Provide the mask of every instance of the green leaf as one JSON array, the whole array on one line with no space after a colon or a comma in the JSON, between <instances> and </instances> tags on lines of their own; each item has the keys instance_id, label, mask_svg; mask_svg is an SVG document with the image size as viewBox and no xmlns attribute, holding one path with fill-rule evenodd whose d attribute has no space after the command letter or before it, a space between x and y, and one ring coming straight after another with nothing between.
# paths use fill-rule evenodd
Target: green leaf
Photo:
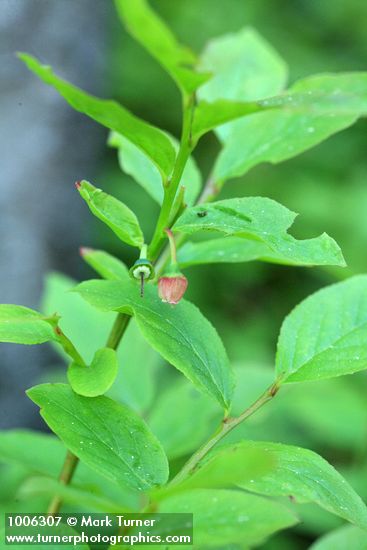
<instances>
[{"instance_id":1,"label":"green leaf","mask_svg":"<svg viewBox=\"0 0 367 550\"><path fill-rule=\"evenodd\" d=\"M251 102L278 94L284 88L287 77L287 66L280 56L266 40L252 28L247 27L238 32L218 37L209 42L201 57L200 68L212 72L214 76L198 91L199 99L209 102L214 102L218 100L234 100L238 102ZM216 130L219 136L223 139L229 134L233 125L228 124Z\"/></svg>"},{"instance_id":2,"label":"green leaf","mask_svg":"<svg viewBox=\"0 0 367 550\"><path fill-rule=\"evenodd\" d=\"M118 367L117 355L114 349L107 348L102 348L95 353L93 360L90 366L81 366L74 362L68 367L68 380L73 390L80 395L87 397L95 397L104 394L112 385L117 375Z\"/></svg>"},{"instance_id":3,"label":"green leaf","mask_svg":"<svg viewBox=\"0 0 367 550\"><path fill-rule=\"evenodd\" d=\"M143 335L153 348L157 351L169 362L186 375L196 387L217 399L224 408L228 408L233 387L230 365L222 343L215 329L193 304L182 300L177 306L172 307L162 302L158 297L156 286L146 285L144 300L140 297L139 288L133 281L122 283L115 281L91 281L82 283L76 287L76 291L91 304L100 309L107 311L112 310L135 315L137 323Z\"/></svg>"},{"instance_id":4,"label":"green leaf","mask_svg":"<svg viewBox=\"0 0 367 550\"><path fill-rule=\"evenodd\" d=\"M51 435L39 432L34 432L18 429L14 430L0 431L0 462L8 464L17 464L35 474L41 474L51 476L56 476L61 468L66 450L61 442Z\"/></svg>"},{"instance_id":5,"label":"green leaf","mask_svg":"<svg viewBox=\"0 0 367 550\"><path fill-rule=\"evenodd\" d=\"M50 272L46 277L42 302L42 310L48 315L56 311L61 315L59 326L72 340L82 356L88 364L92 361L95 351L104 346L116 316L112 313L103 313L95 309L85 302L81 297L69 291L75 287L77 282L59 273L54 273ZM60 346L54 348L66 359L70 361Z\"/></svg>"},{"instance_id":6,"label":"green leaf","mask_svg":"<svg viewBox=\"0 0 367 550\"><path fill-rule=\"evenodd\" d=\"M104 513L118 513L131 512L130 508L125 508L119 503L97 494L82 487L74 485L65 485L52 478L44 477L29 477L21 486L17 493L17 497L29 499L30 497L41 496L53 497L56 496L62 498L63 502L73 505L76 505L83 509L92 510Z\"/></svg>"},{"instance_id":7,"label":"green leaf","mask_svg":"<svg viewBox=\"0 0 367 550\"><path fill-rule=\"evenodd\" d=\"M34 57L21 52L18 57L26 64L28 68L47 84L55 88L74 109L88 116L102 125L123 135L147 155L157 167L164 176L168 176L172 171L175 159L175 152L169 140L163 132L135 116L115 101L100 99L90 95L56 76L50 67L42 64Z\"/></svg>"},{"instance_id":8,"label":"green leaf","mask_svg":"<svg viewBox=\"0 0 367 550\"><path fill-rule=\"evenodd\" d=\"M30 345L33 344L40 344L52 340L57 341L58 338L50 321L54 320L57 321L56 317L46 317L40 313L26 307L8 304L0 304L0 342L5 342Z\"/></svg>"},{"instance_id":9,"label":"green leaf","mask_svg":"<svg viewBox=\"0 0 367 550\"><path fill-rule=\"evenodd\" d=\"M132 246L140 248L144 243L144 237L135 214L124 204L114 197L95 187L87 181L83 180L77 184L78 191L89 207L91 211L96 217L102 221L124 242Z\"/></svg>"},{"instance_id":10,"label":"green leaf","mask_svg":"<svg viewBox=\"0 0 367 550\"><path fill-rule=\"evenodd\" d=\"M168 457L172 459L194 452L214 431L221 421L221 416L212 400L204 394L199 393L187 380L181 379L175 383L171 383L169 387L154 404L148 418L148 424L163 446Z\"/></svg>"},{"instance_id":11,"label":"green leaf","mask_svg":"<svg viewBox=\"0 0 367 550\"><path fill-rule=\"evenodd\" d=\"M128 269L123 262L114 256L104 251L84 247L80 249L80 251L82 257L102 278L110 280L123 280L129 277Z\"/></svg>"},{"instance_id":12,"label":"green leaf","mask_svg":"<svg viewBox=\"0 0 367 550\"><path fill-rule=\"evenodd\" d=\"M243 451L253 449L263 453L269 453L274 459L274 467L269 469L265 473L258 476L254 474L251 479L239 484L241 487L260 494L271 496L292 496L298 502L314 502L326 510L339 516L367 530L367 508L359 496L337 471L319 455L307 449L277 443L259 442L243 442L239 446Z\"/></svg>"},{"instance_id":13,"label":"green leaf","mask_svg":"<svg viewBox=\"0 0 367 550\"><path fill-rule=\"evenodd\" d=\"M336 449L340 453L358 453L364 448L366 439L367 412L364 393L361 389L358 377L354 377L349 381L342 377L330 379L306 382L294 385L287 395L279 404L279 409L282 414L283 422L291 416L291 422L302 436L301 441L305 441L308 447Z\"/></svg>"},{"instance_id":14,"label":"green leaf","mask_svg":"<svg viewBox=\"0 0 367 550\"><path fill-rule=\"evenodd\" d=\"M366 532L353 526L348 525L339 528L327 534L319 539L313 544L311 545L310 550L367 550L367 539Z\"/></svg>"},{"instance_id":15,"label":"green leaf","mask_svg":"<svg viewBox=\"0 0 367 550\"><path fill-rule=\"evenodd\" d=\"M121 169L136 180L145 190L158 204L162 204L164 193L161 174L154 164L133 144L120 134L114 132L109 135L108 145L118 149L118 158ZM189 205L193 204L198 195L201 188L201 175L193 157L190 156L185 166L181 181L185 188L185 202ZM169 137L176 152L178 150L178 142L171 135Z\"/></svg>"},{"instance_id":16,"label":"green leaf","mask_svg":"<svg viewBox=\"0 0 367 550\"><path fill-rule=\"evenodd\" d=\"M276 370L278 378L282 383L329 378L353 373L367 368L367 349L366 345L367 329L367 276L360 275L322 289L304 300L288 315L283 323L279 336L276 360Z\"/></svg>"},{"instance_id":17,"label":"green leaf","mask_svg":"<svg viewBox=\"0 0 367 550\"><path fill-rule=\"evenodd\" d=\"M291 226L295 218L296 214L271 199L260 197L245 197L247 198L230 199L197 206L186 209L173 227L174 231L179 231L187 234L191 234L201 230L221 232L229 236L235 236L265 244L270 251L269 262L273 256L282 258L282 263L287 263L303 265L345 265L340 249L334 240L325 233L316 238L304 240L298 240L287 233L287 229Z\"/></svg>"},{"instance_id":18,"label":"green leaf","mask_svg":"<svg viewBox=\"0 0 367 550\"><path fill-rule=\"evenodd\" d=\"M148 343L144 338L137 326L135 319L131 319L118 349L118 356L121 367L119 370L116 380L109 392L109 396L128 405L136 411L142 414L150 407L155 397L157 381L156 376L157 372L163 361L161 357ZM138 372L139 383L137 383L137 374Z\"/></svg>"},{"instance_id":19,"label":"green leaf","mask_svg":"<svg viewBox=\"0 0 367 550\"><path fill-rule=\"evenodd\" d=\"M83 300L81 296L69 291L76 286L77 282L58 273L50 273L46 278L43 302L43 309L47 312L58 311L62 316L59 325L69 335L88 364L92 361L95 350L104 346L117 315L113 312L103 312L99 311ZM155 391L155 380L154 375L156 367L162 361L160 357L149 345L141 334L133 318L129 324L117 352L120 365L121 365L115 382L108 394L115 399L124 403L138 412L142 413L149 407L153 399ZM136 375L138 371L140 376L139 384L136 383ZM55 349L60 353L61 349L59 346Z\"/></svg>"},{"instance_id":20,"label":"green leaf","mask_svg":"<svg viewBox=\"0 0 367 550\"><path fill-rule=\"evenodd\" d=\"M329 265L344 265L339 254L337 258L335 252L328 245L329 240L324 241L326 245L323 255L321 250L316 259L316 254L299 254L293 257L272 250L268 245L263 242L253 240L249 240L239 237L226 237L224 238L216 238L199 242L195 242L187 241L178 251L178 261L181 268L185 268L190 266L215 263L238 263L254 261L256 260L276 264L298 266Z\"/></svg>"},{"instance_id":21,"label":"green leaf","mask_svg":"<svg viewBox=\"0 0 367 550\"><path fill-rule=\"evenodd\" d=\"M170 30L160 18L156 14L145 0L135 0L132 2L129 0L115 0L117 11L123 23L130 34L161 64L174 80L181 90L187 94L191 94L211 76L208 74L195 72L193 67L196 62L196 56L187 48L180 45Z\"/></svg>"},{"instance_id":22,"label":"green leaf","mask_svg":"<svg viewBox=\"0 0 367 550\"><path fill-rule=\"evenodd\" d=\"M142 419L126 407L104 396L89 398L76 395L67 384L43 384L27 390L27 394L41 409L41 415L51 429L80 460L97 472L109 479L136 490L144 490L166 483L168 476L168 466L166 457L159 443L150 431Z\"/></svg>"},{"instance_id":23,"label":"green leaf","mask_svg":"<svg viewBox=\"0 0 367 550\"><path fill-rule=\"evenodd\" d=\"M0 463L20 467L24 478L24 471L28 475L47 476L55 479L60 473L66 454L66 449L62 442L52 434L17 429L15 430L0 431ZM89 468L84 463L80 463L73 477L72 487L83 492L92 492L95 497L102 498L107 497L122 509L136 505L126 500L130 498L130 492L125 489L121 493L121 487L99 475Z\"/></svg>"},{"instance_id":24,"label":"green leaf","mask_svg":"<svg viewBox=\"0 0 367 550\"><path fill-rule=\"evenodd\" d=\"M219 185L228 179L243 175L252 167L262 162L278 163L293 157L323 141L333 134L350 126L361 116L365 116L367 112L367 73L342 74L338 75L318 75L296 82L294 86L288 90L285 96L263 101L262 105L272 110L254 114L235 122L215 165L213 180ZM272 107L284 107L280 109Z\"/></svg>"},{"instance_id":25,"label":"green leaf","mask_svg":"<svg viewBox=\"0 0 367 550\"><path fill-rule=\"evenodd\" d=\"M248 482L255 476L260 477L275 469L275 460L270 451L265 454L263 449L251 448L247 445L236 444L229 446L220 448L203 460L190 476L185 479L180 483L169 485L158 490L159 498L165 498L166 494L200 488L228 488Z\"/></svg>"},{"instance_id":26,"label":"green leaf","mask_svg":"<svg viewBox=\"0 0 367 550\"><path fill-rule=\"evenodd\" d=\"M308 113L310 112L328 115L344 115L365 116L367 113L367 72L354 72L349 73L323 74L313 75L298 81L288 90L281 95L269 98L259 101L259 105L266 108L274 108L281 107L297 111L300 113L304 112Z\"/></svg>"},{"instance_id":27,"label":"green leaf","mask_svg":"<svg viewBox=\"0 0 367 550\"><path fill-rule=\"evenodd\" d=\"M265 453L261 450L255 448L251 449L244 447L239 444L221 448L201 462L198 468L182 485L192 488L204 488L227 487L231 485L240 484L250 480L254 476L260 476L265 474L274 467L274 460L271 453Z\"/></svg>"},{"instance_id":28,"label":"green leaf","mask_svg":"<svg viewBox=\"0 0 367 550\"><path fill-rule=\"evenodd\" d=\"M273 533L291 526L297 523L297 519L287 508L280 504L257 496L236 491L223 490L197 489L169 497L160 503L159 512L166 513L193 513L195 520L195 545L216 546L246 541L246 545L258 545Z\"/></svg>"},{"instance_id":29,"label":"green leaf","mask_svg":"<svg viewBox=\"0 0 367 550\"><path fill-rule=\"evenodd\" d=\"M192 127L192 138L194 143L197 143L201 136L213 129L223 124L253 113L260 111L264 109L259 103L251 102L246 102L223 100L218 100L210 103L202 100L195 109Z\"/></svg>"}]
</instances>

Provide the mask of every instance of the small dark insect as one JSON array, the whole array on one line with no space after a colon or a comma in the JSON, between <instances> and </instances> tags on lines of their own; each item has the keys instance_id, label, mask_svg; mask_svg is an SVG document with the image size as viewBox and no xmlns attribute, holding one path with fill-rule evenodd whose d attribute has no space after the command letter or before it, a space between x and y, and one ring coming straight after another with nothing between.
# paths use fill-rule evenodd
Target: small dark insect
<instances>
[{"instance_id":1,"label":"small dark insect","mask_svg":"<svg viewBox=\"0 0 367 550\"><path fill-rule=\"evenodd\" d=\"M205 217L208 213L208 211L199 211L198 213L197 211L197 216L200 217Z\"/></svg>"}]
</instances>

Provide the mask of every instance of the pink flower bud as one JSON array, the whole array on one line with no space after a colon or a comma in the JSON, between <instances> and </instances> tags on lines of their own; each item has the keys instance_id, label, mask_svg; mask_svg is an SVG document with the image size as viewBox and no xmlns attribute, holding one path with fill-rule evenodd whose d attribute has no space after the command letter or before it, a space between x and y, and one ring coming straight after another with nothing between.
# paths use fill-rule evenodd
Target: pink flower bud
<instances>
[{"instance_id":1,"label":"pink flower bud","mask_svg":"<svg viewBox=\"0 0 367 550\"><path fill-rule=\"evenodd\" d=\"M184 294L188 286L188 282L185 276L181 274L175 275L169 275L161 277L158 282L158 290L159 296L163 302L167 302L176 305L180 301Z\"/></svg>"}]
</instances>

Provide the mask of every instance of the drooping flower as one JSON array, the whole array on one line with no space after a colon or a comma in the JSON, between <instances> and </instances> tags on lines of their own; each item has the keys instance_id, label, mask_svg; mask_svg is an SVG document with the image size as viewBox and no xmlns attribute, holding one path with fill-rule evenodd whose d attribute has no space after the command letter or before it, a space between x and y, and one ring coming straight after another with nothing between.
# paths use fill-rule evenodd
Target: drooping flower
<instances>
[{"instance_id":1,"label":"drooping flower","mask_svg":"<svg viewBox=\"0 0 367 550\"><path fill-rule=\"evenodd\" d=\"M177 260L175 240L172 232L169 228L165 230L169 241L170 246L171 260L169 266L164 275L159 278L158 283L158 294L162 301L170 304L175 305L181 300L188 286L188 279L180 272Z\"/></svg>"},{"instance_id":2,"label":"drooping flower","mask_svg":"<svg viewBox=\"0 0 367 550\"><path fill-rule=\"evenodd\" d=\"M163 302L166 302L175 305L181 300L186 290L188 285L188 281L186 277L180 273L173 273L171 274L167 274L161 277L158 282L158 290L159 296Z\"/></svg>"}]
</instances>

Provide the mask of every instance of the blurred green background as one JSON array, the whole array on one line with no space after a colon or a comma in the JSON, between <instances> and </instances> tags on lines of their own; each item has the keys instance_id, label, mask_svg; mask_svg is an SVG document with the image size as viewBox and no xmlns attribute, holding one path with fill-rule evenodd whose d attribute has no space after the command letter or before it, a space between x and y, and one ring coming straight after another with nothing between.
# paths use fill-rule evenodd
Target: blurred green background
<instances>
[{"instance_id":1,"label":"blurred green background","mask_svg":"<svg viewBox=\"0 0 367 550\"><path fill-rule=\"evenodd\" d=\"M283 318L298 302L317 289L351 275L367 271L367 122L361 121L312 150L279 165L259 165L243 177L227 183L220 198L261 195L271 197L300 214L292 230L293 236L309 239L325 231L340 243L348 268L300 268L277 266L260 262L194 267L184 271L189 280L187 298L197 304L217 328L236 367L239 382L235 403L237 412L249 404L271 381L276 341ZM210 38L252 25L270 42L289 65L289 82L316 72L366 70L367 58L367 3L363 0L299 0L292 2L281 0L151 0L151 4L166 21L181 41L199 52ZM270 404L230 436L233 441L244 437L302 445L318 452L344 474L362 497L367 500L367 375L363 373L339 379L288 387ZM127 382L121 378L113 391L114 395L143 413L178 466L211 430L218 413L214 407L188 387L181 377L144 348L132 327L121 353L121 362L127 365ZM111 11L108 27L108 45L104 89L106 96L114 97L136 114L178 136L180 132L180 98L175 86L156 62L127 35ZM106 148L93 183L121 199L136 212L145 233L151 234L158 212L157 206L134 181L120 171L115 150ZM296 504L302 520L299 526L274 538L262 547L268 550L306 549L317 536L340 524L340 520L316 507ZM136 258L97 220L90 215L80 234L80 245L108 250L130 265ZM69 309L62 293L72 282L53 275L46 285L45 308ZM203 139L194 155L206 178L219 148L216 138L211 134ZM92 320L80 304L79 319L85 319L85 326L79 321L80 339L86 345L104 323L98 316ZM181 404L163 431L158 418L168 418L179 395ZM96 275L80 260L78 278L91 278ZM42 378L61 378L52 365ZM19 486L17 481L7 492L12 500Z\"/></svg>"}]
</instances>

